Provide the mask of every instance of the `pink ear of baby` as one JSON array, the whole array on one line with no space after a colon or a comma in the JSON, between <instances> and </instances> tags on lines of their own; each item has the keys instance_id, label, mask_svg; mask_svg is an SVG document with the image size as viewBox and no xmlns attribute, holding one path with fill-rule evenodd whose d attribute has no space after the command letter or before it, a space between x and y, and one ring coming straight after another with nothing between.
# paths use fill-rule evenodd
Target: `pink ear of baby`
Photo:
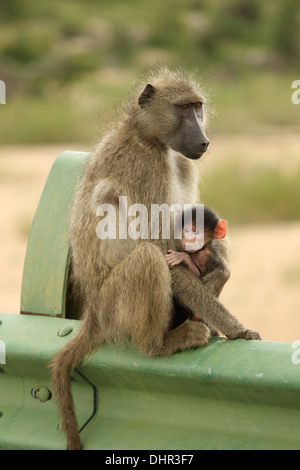
<instances>
[{"instance_id":1,"label":"pink ear of baby","mask_svg":"<svg viewBox=\"0 0 300 470\"><path fill-rule=\"evenodd\" d=\"M215 238L220 239L222 239L226 237L227 231L227 221L222 219L220 219L217 224L216 228L215 229Z\"/></svg>"}]
</instances>

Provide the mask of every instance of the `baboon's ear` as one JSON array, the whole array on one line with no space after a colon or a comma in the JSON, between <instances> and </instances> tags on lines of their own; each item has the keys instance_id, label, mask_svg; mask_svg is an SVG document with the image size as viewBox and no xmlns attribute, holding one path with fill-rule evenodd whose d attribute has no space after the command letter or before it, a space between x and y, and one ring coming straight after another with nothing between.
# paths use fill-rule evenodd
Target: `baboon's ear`
<instances>
[{"instance_id":1,"label":"baboon's ear","mask_svg":"<svg viewBox=\"0 0 300 470\"><path fill-rule=\"evenodd\" d=\"M142 109L146 107L147 105L151 100L155 92L155 88L150 84L147 84L143 91L140 95L138 99L138 103L139 105Z\"/></svg>"},{"instance_id":2,"label":"baboon's ear","mask_svg":"<svg viewBox=\"0 0 300 470\"><path fill-rule=\"evenodd\" d=\"M220 219L217 224L216 229L215 227L214 237L218 239L222 239L226 237L227 229L227 221L222 219Z\"/></svg>"}]
</instances>

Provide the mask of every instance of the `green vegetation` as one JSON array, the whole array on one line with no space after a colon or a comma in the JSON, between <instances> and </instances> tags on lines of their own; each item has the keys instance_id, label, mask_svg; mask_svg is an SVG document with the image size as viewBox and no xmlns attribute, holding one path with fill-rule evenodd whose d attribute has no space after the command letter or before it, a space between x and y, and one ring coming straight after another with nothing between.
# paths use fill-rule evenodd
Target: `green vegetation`
<instances>
[{"instance_id":1,"label":"green vegetation","mask_svg":"<svg viewBox=\"0 0 300 470\"><path fill-rule=\"evenodd\" d=\"M147 0L73 0L37 2L33 0L11 0L1 5L0 32L0 78L7 84L7 105L1 108L0 138L2 143L19 142L33 143L77 140L89 143L97 130L95 118L125 96L131 82L158 61L175 66L182 65L197 71L201 80L211 93L217 116L211 124L215 132L241 132L257 130L261 125L297 125L299 118L297 106L291 104L291 82L297 78L296 69L300 52L299 28L300 20L297 0L274 0L268 3L257 0L234 0L204 2L199 0L152 0L150 4Z\"/></svg>"},{"instance_id":2,"label":"green vegetation","mask_svg":"<svg viewBox=\"0 0 300 470\"><path fill-rule=\"evenodd\" d=\"M300 219L300 187L299 183L300 179L300 165L293 172L285 173L276 168L265 167L259 164L245 166L241 165L237 162L231 162L215 169L209 174L201 184L201 189L202 199L204 203L216 209L222 217L227 218L230 222L235 224L254 223L266 223Z\"/></svg>"},{"instance_id":3,"label":"green vegetation","mask_svg":"<svg viewBox=\"0 0 300 470\"><path fill-rule=\"evenodd\" d=\"M285 127L299 132L300 106L292 105L291 98L293 81L299 78L300 34L300 14L297 0L273 0L265 3L260 0L226 0L220 1L186 0L66 0L62 1L8 0L1 5L0 29L0 79L5 81L7 90L6 105L0 107L0 140L2 144L16 143L81 142L89 146L99 131L108 111L117 108L135 79L140 77L150 67L162 62L174 67L183 66L195 72L211 96L212 113L209 134L212 138L217 133L263 133L267 128L279 133ZM209 174L202 188L204 200L232 222L270 221L300 218L299 187L300 167L292 174L282 174L278 168L242 167L230 161Z\"/></svg>"},{"instance_id":4,"label":"green vegetation","mask_svg":"<svg viewBox=\"0 0 300 470\"><path fill-rule=\"evenodd\" d=\"M288 267L281 273L281 277L284 283L291 286L294 285L299 285L300 279L300 272L299 259L296 259L294 264Z\"/></svg>"}]
</instances>

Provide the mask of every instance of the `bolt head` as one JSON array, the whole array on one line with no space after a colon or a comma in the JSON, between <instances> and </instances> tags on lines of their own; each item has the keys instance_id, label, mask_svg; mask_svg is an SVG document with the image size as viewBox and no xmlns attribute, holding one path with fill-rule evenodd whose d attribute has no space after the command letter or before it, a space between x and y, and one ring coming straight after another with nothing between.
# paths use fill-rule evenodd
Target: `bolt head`
<instances>
[{"instance_id":1,"label":"bolt head","mask_svg":"<svg viewBox=\"0 0 300 470\"><path fill-rule=\"evenodd\" d=\"M62 328L57 332L58 336L62 337L66 336L73 331L73 329L71 326L67 326Z\"/></svg>"}]
</instances>

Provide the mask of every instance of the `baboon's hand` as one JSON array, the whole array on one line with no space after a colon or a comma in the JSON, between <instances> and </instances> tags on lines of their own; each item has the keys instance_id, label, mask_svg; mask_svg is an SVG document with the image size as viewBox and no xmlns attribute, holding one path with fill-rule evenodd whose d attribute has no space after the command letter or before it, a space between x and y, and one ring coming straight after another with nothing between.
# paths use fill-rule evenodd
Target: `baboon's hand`
<instances>
[{"instance_id":1,"label":"baboon's hand","mask_svg":"<svg viewBox=\"0 0 300 470\"><path fill-rule=\"evenodd\" d=\"M237 339L256 340L261 340L261 338L258 332L257 332L253 330L247 329L235 334L226 336L230 339Z\"/></svg>"},{"instance_id":2,"label":"baboon's hand","mask_svg":"<svg viewBox=\"0 0 300 470\"><path fill-rule=\"evenodd\" d=\"M247 329L249 330L245 330L242 335L241 338L243 338L247 340L261 340L259 333L253 330Z\"/></svg>"}]
</instances>

